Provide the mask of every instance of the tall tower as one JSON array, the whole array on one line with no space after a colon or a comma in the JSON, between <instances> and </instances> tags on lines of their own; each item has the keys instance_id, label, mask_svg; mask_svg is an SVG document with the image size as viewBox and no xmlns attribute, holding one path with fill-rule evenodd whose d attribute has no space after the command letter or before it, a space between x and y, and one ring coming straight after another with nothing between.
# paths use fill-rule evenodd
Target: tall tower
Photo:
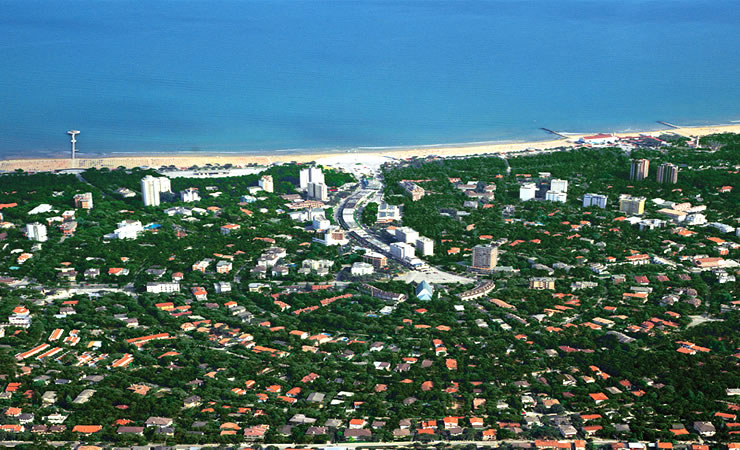
<instances>
[{"instance_id":1,"label":"tall tower","mask_svg":"<svg viewBox=\"0 0 740 450\"><path fill-rule=\"evenodd\" d=\"M480 244L473 247L472 262L472 267L479 269L490 270L497 266L498 258L498 246Z\"/></svg>"},{"instance_id":2,"label":"tall tower","mask_svg":"<svg viewBox=\"0 0 740 450\"><path fill-rule=\"evenodd\" d=\"M649 160L645 159L638 159L636 160L632 160L631 165L630 176L630 180L636 181L640 181L646 179L648 175L649 171Z\"/></svg>"},{"instance_id":3,"label":"tall tower","mask_svg":"<svg viewBox=\"0 0 740 450\"><path fill-rule=\"evenodd\" d=\"M677 184L678 168L676 165L669 163L665 163L658 166L657 177L657 182L662 183Z\"/></svg>"},{"instance_id":4,"label":"tall tower","mask_svg":"<svg viewBox=\"0 0 740 450\"><path fill-rule=\"evenodd\" d=\"M75 160L76 151L76 135L80 134L80 131L76 130L70 130L66 133L70 135L71 135L71 150L72 168L76 168L75 167L76 158Z\"/></svg>"}]
</instances>

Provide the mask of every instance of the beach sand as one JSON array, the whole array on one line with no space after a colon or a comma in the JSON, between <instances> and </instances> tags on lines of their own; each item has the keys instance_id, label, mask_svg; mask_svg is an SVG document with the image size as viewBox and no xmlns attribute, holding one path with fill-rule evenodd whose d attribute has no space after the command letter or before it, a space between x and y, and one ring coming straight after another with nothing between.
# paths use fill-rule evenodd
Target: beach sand
<instances>
[{"instance_id":1,"label":"beach sand","mask_svg":"<svg viewBox=\"0 0 740 450\"><path fill-rule=\"evenodd\" d=\"M349 161L359 162L372 161L374 165L387 158L402 159L435 155L444 157L513 152L530 149L543 150L561 147L574 147L576 142L580 137L596 133L584 133L551 140L508 143L465 144L461 145L408 147L373 150L353 150L345 152L290 153L272 154L236 154L220 155L216 153L204 155L173 154L167 155L148 155L119 157L77 158L75 168L95 168L135 167L146 166L156 168L165 165L174 165L178 167L203 166L207 164L220 165L226 164L239 165L255 164L266 165L278 162L296 162L303 163L319 161L326 165L345 165ZM48 159L10 159L0 161L0 171L13 171L19 169L26 171L51 171L73 168L71 158L50 158ZM740 133L740 124L664 129L644 132L614 133L619 136L675 134L688 137L695 137L718 133Z\"/></svg>"}]
</instances>

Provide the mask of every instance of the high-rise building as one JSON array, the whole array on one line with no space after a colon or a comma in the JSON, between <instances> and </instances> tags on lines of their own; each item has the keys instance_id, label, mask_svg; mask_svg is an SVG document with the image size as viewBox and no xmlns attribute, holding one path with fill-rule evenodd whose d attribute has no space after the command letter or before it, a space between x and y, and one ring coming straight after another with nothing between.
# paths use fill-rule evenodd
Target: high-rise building
<instances>
[{"instance_id":1,"label":"high-rise building","mask_svg":"<svg viewBox=\"0 0 740 450\"><path fill-rule=\"evenodd\" d=\"M26 234L28 239L31 240L41 242L46 242L48 238L47 237L47 230L46 226L40 223L36 222L34 223L30 223L26 225Z\"/></svg>"},{"instance_id":2,"label":"high-rise building","mask_svg":"<svg viewBox=\"0 0 740 450\"><path fill-rule=\"evenodd\" d=\"M498 258L498 247L496 246L479 244L473 247L472 260L472 268L490 270L497 266Z\"/></svg>"},{"instance_id":3,"label":"high-rise building","mask_svg":"<svg viewBox=\"0 0 740 450\"><path fill-rule=\"evenodd\" d=\"M180 200L183 202L195 202L201 199L199 192L197 188L188 188L180 192Z\"/></svg>"},{"instance_id":4,"label":"high-rise building","mask_svg":"<svg viewBox=\"0 0 740 450\"><path fill-rule=\"evenodd\" d=\"M160 193L163 193L172 192L171 187L171 181L169 178L165 177L158 177L160 185Z\"/></svg>"},{"instance_id":5,"label":"high-rise building","mask_svg":"<svg viewBox=\"0 0 740 450\"><path fill-rule=\"evenodd\" d=\"M422 256L428 256L433 255L434 251L434 240L426 237L421 236L416 239L415 246Z\"/></svg>"},{"instance_id":6,"label":"high-rise building","mask_svg":"<svg viewBox=\"0 0 740 450\"><path fill-rule=\"evenodd\" d=\"M261 177L259 181L259 185L264 191L272 193L274 190L273 177L270 175L265 175Z\"/></svg>"},{"instance_id":7,"label":"high-rise building","mask_svg":"<svg viewBox=\"0 0 740 450\"><path fill-rule=\"evenodd\" d=\"M309 200L316 200L324 202L328 201L328 188L326 184L322 183L318 183L310 182L307 188L307 196Z\"/></svg>"},{"instance_id":8,"label":"high-rise building","mask_svg":"<svg viewBox=\"0 0 740 450\"><path fill-rule=\"evenodd\" d=\"M91 191L90 192L77 194L74 197L75 208L92 209L93 207L93 197Z\"/></svg>"},{"instance_id":9,"label":"high-rise building","mask_svg":"<svg viewBox=\"0 0 740 450\"><path fill-rule=\"evenodd\" d=\"M649 160L645 159L638 159L631 162L630 176L630 180L638 181L646 179L648 177L649 169Z\"/></svg>"},{"instance_id":10,"label":"high-rise building","mask_svg":"<svg viewBox=\"0 0 740 450\"><path fill-rule=\"evenodd\" d=\"M141 180L142 199L145 206L158 206L160 203L160 194L162 193L171 192L171 183L169 178L165 177L155 177L148 175Z\"/></svg>"},{"instance_id":11,"label":"high-rise building","mask_svg":"<svg viewBox=\"0 0 740 450\"><path fill-rule=\"evenodd\" d=\"M568 182L567 180L559 179L552 179L550 183L550 190L559 193L567 193L568 189Z\"/></svg>"},{"instance_id":12,"label":"high-rise building","mask_svg":"<svg viewBox=\"0 0 740 450\"><path fill-rule=\"evenodd\" d=\"M659 166L657 172L657 183L666 183L673 184L677 183L678 172L679 170L677 166L673 164L669 163L664 163Z\"/></svg>"},{"instance_id":13,"label":"high-rise building","mask_svg":"<svg viewBox=\"0 0 740 450\"><path fill-rule=\"evenodd\" d=\"M620 211L625 213L629 215L640 215L644 213L644 207L646 199L645 197L633 197L629 195L621 195L619 201L619 207Z\"/></svg>"},{"instance_id":14,"label":"high-rise building","mask_svg":"<svg viewBox=\"0 0 740 450\"><path fill-rule=\"evenodd\" d=\"M535 183L527 183L520 187L519 195L521 201L526 201L534 199L537 191L537 187Z\"/></svg>"},{"instance_id":15,"label":"high-rise building","mask_svg":"<svg viewBox=\"0 0 740 450\"><path fill-rule=\"evenodd\" d=\"M418 232L409 227L399 227L395 229L395 237L397 241L403 242L411 244L415 243L419 236Z\"/></svg>"},{"instance_id":16,"label":"high-rise building","mask_svg":"<svg viewBox=\"0 0 740 450\"><path fill-rule=\"evenodd\" d=\"M309 183L320 183L325 184L325 180L324 175L321 169L317 167L311 167L306 169L301 170L299 174L299 186L302 190L308 188Z\"/></svg>"},{"instance_id":17,"label":"high-rise building","mask_svg":"<svg viewBox=\"0 0 740 450\"><path fill-rule=\"evenodd\" d=\"M546 193L545 200L547 201L560 202L565 203L567 199L567 194L564 192L559 192L551 190L548 190Z\"/></svg>"},{"instance_id":18,"label":"high-rise building","mask_svg":"<svg viewBox=\"0 0 740 450\"><path fill-rule=\"evenodd\" d=\"M607 196L599 194L588 193L583 196L583 207L596 206L602 208L606 208Z\"/></svg>"},{"instance_id":19,"label":"high-rise building","mask_svg":"<svg viewBox=\"0 0 740 450\"><path fill-rule=\"evenodd\" d=\"M390 254L401 259L412 258L415 256L415 251L414 247L410 245L403 242L396 242L390 244Z\"/></svg>"}]
</instances>

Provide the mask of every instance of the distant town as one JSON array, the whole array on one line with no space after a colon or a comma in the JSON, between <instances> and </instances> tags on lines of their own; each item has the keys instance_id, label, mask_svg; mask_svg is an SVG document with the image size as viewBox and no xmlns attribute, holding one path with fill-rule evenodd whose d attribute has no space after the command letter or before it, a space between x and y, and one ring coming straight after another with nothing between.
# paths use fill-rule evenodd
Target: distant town
<instances>
[{"instance_id":1,"label":"distant town","mask_svg":"<svg viewBox=\"0 0 740 450\"><path fill-rule=\"evenodd\" d=\"M471 156L384 158L372 164L360 158L339 164L282 162L270 164L67 169L49 172L10 172L0 175L0 439L4 444L34 449L49 445L80 449L149 446L303 449L490 447L530 449L740 449L740 192L740 135L728 133L689 138L669 133L658 136L582 136L573 147Z\"/></svg>"}]
</instances>

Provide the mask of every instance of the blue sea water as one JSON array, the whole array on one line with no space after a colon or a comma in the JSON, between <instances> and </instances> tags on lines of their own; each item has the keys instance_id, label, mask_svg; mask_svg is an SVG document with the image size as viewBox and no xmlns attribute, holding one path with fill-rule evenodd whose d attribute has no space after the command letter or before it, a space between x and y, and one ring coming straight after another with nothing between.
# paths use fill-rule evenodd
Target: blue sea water
<instances>
[{"instance_id":1,"label":"blue sea water","mask_svg":"<svg viewBox=\"0 0 740 450\"><path fill-rule=\"evenodd\" d=\"M736 0L466 0L444 1L406 0L183 0L161 1L85 0L0 0L0 157L66 154L69 147L67 129L81 129L77 146L86 153L325 149L548 138L539 127L572 132L654 129L656 119L681 124L722 123L740 119L740 3Z\"/></svg>"}]
</instances>

